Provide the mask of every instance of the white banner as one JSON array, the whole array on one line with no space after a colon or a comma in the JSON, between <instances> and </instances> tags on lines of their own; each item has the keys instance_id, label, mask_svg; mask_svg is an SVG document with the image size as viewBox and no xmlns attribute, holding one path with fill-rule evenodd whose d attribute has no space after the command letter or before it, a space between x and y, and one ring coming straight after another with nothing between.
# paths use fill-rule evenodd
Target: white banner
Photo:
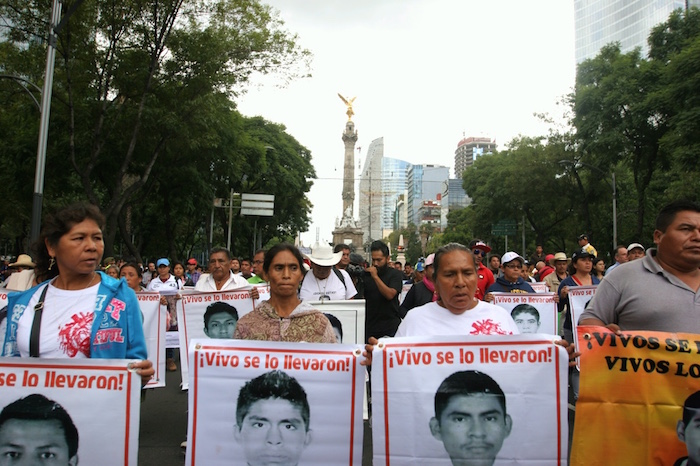
<instances>
[{"instance_id":1,"label":"white banner","mask_svg":"<svg viewBox=\"0 0 700 466\"><path fill-rule=\"evenodd\" d=\"M178 304L178 329L180 342L182 390L188 389L189 379L189 362L188 358L190 341L195 338L214 338L221 339L232 338L239 319L254 309L254 305L249 289L212 292L203 292L184 294Z\"/></svg>"},{"instance_id":2,"label":"white banner","mask_svg":"<svg viewBox=\"0 0 700 466\"><path fill-rule=\"evenodd\" d=\"M578 334L577 329L578 321L588 303L594 296L598 285L592 285L590 286L577 286L568 288L569 307L569 311L571 314L573 333L573 338L577 352L579 351L578 344ZM577 360L577 367L580 371L580 357Z\"/></svg>"},{"instance_id":3,"label":"white banner","mask_svg":"<svg viewBox=\"0 0 700 466\"><path fill-rule=\"evenodd\" d=\"M143 322L143 329L145 337L148 354L148 358L153 364L155 371L154 377L147 384L145 388L165 387L165 340L168 317L168 313L167 306L160 306L160 296L158 292L140 292L136 294L142 314Z\"/></svg>"},{"instance_id":4,"label":"white banner","mask_svg":"<svg viewBox=\"0 0 700 466\"><path fill-rule=\"evenodd\" d=\"M550 292L549 286L544 282L529 282L530 285L536 293L545 293Z\"/></svg>"},{"instance_id":5,"label":"white banner","mask_svg":"<svg viewBox=\"0 0 700 466\"><path fill-rule=\"evenodd\" d=\"M493 303L509 311L521 334L532 333L542 333L552 335L558 334L558 313L557 304L554 300L556 295L555 293L539 293L535 294L513 293L491 293L495 296Z\"/></svg>"},{"instance_id":6,"label":"white banner","mask_svg":"<svg viewBox=\"0 0 700 466\"><path fill-rule=\"evenodd\" d=\"M11 453L29 456L28 452L45 436L54 444L50 450L57 464L70 464L116 466L137 465L138 455L141 377L128 369L129 360L2 358L0 362L0 397L4 421L0 422L0 442L3 458L12 458ZM26 418L32 419L31 426L26 426ZM69 463L70 458L78 458L74 463ZM39 453L50 451L40 447Z\"/></svg>"},{"instance_id":7,"label":"white banner","mask_svg":"<svg viewBox=\"0 0 700 466\"><path fill-rule=\"evenodd\" d=\"M399 296L399 304L402 304L405 299L406 296L413 285L413 281L409 283L404 283L402 286L402 290Z\"/></svg>"},{"instance_id":8,"label":"white banner","mask_svg":"<svg viewBox=\"0 0 700 466\"><path fill-rule=\"evenodd\" d=\"M358 299L356 300L331 300L320 302L309 302L314 308L325 314L329 314L336 317L340 321L342 333L342 343L351 344L365 344L365 299ZM338 336L338 330L332 319L329 319L336 330L336 336ZM341 343L340 339L337 343Z\"/></svg>"},{"instance_id":9,"label":"white banner","mask_svg":"<svg viewBox=\"0 0 700 466\"><path fill-rule=\"evenodd\" d=\"M7 311L6 307L8 303L8 292L5 290L0 290L0 339L4 342L7 324Z\"/></svg>"},{"instance_id":10,"label":"white banner","mask_svg":"<svg viewBox=\"0 0 700 466\"><path fill-rule=\"evenodd\" d=\"M362 402L365 374L361 345L343 345L227 340L205 340L191 340L189 359L193 362L188 393L188 446L185 463L191 466L242 465L286 465L325 466L362 464Z\"/></svg>"},{"instance_id":11,"label":"white banner","mask_svg":"<svg viewBox=\"0 0 700 466\"><path fill-rule=\"evenodd\" d=\"M567 381L568 357L565 349L538 335L514 335L510 336L463 336L382 339L374 352L372 367L372 420L374 465L400 465L443 466L452 460L452 464L498 464L561 465L566 463L568 438L567 411Z\"/></svg>"}]
</instances>

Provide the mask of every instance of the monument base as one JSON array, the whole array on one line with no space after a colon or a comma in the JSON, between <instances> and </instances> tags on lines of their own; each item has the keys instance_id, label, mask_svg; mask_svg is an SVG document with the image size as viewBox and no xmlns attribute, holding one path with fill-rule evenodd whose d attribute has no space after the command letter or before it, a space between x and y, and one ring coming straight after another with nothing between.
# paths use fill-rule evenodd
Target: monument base
<instances>
[{"instance_id":1,"label":"monument base","mask_svg":"<svg viewBox=\"0 0 700 466\"><path fill-rule=\"evenodd\" d=\"M339 227L332 232L333 236L333 244L347 244L354 250L362 252L363 246L363 232L361 228L343 227Z\"/></svg>"}]
</instances>

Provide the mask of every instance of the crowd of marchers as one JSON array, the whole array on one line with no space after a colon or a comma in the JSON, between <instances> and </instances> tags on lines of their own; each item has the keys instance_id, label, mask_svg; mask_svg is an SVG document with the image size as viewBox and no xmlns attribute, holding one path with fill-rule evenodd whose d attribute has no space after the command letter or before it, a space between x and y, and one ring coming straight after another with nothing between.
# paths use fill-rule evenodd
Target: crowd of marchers
<instances>
[{"instance_id":1,"label":"crowd of marchers","mask_svg":"<svg viewBox=\"0 0 700 466\"><path fill-rule=\"evenodd\" d=\"M252 258L238 258L225 248L212 248L206 270L192 257L183 264L163 257L142 267L137 263L109 258L102 260L104 216L90 204L71 205L49 215L31 255L23 254L4 268L5 287L18 292L8 294L8 310L22 314L9 316L3 348L3 356L126 358L141 360L134 364L145 384L154 373L146 351L136 292L146 290L161 293L161 302L171 308L170 327L178 326L172 307L185 287L200 291L250 289L256 304L254 310L238 319L232 338L288 342L333 343L342 341L342 331L337 320L318 311L312 303L329 300L365 299L365 365L371 364L373 348L382 337L453 335L504 335L520 333L511 313L493 304L493 293L534 293L533 282L543 282L555 295L564 323L556 343L566 347L572 360L577 356L571 344L573 324L568 307L568 292L574 286L597 285L597 290L576 324L604 326L616 332L637 330L700 333L700 204L676 200L659 211L649 249L638 243L617 247L614 253L615 262L607 268L585 234L578 236L579 248L568 255L564 250L547 254L540 245L528 259L511 250L497 256L487 243L476 238L467 245L447 243L414 265L391 261L388 246L382 241L371 242L369 262L343 244L316 243L305 256L293 244L281 243L255 253ZM131 337L120 346L101 347L99 337L91 340L89 335L120 328ZM83 340L61 341L62 328L79 321L85 326ZM102 302L117 303L124 309L119 315L106 313ZM256 283L269 287L269 300L257 300ZM679 438L685 438L696 423L679 428ZM579 389L575 370L570 381L575 395ZM407 285L411 285L403 300L399 299ZM169 353L169 370L176 367ZM439 418L434 431L441 431ZM42 311L52 318L42 320Z\"/></svg>"}]
</instances>

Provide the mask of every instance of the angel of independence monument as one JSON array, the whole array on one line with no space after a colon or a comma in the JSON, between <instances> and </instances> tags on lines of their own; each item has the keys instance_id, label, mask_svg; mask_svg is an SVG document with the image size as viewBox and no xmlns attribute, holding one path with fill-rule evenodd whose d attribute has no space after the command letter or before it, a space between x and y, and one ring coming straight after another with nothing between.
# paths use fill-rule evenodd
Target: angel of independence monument
<instances>
[{"instance_id":1,"label":"angel of independence monument","mask_svg":"<svg viewBox=\"0 0 700 466\"><path fill-rule=\"evenodd\" d=\"M354 114L352 106L355 98L344 98L342 95L338 94L347 107L348 120L345 127L342 137L345 149L344 160L344 172L342 198L343 200L343 214L341 219L336 221L336 225L333 234L333 240L334 244L348 244L351 248L361 250L363 243L363 232L361 228L358 228L357 223L354 218L353 210L355 194L354 189L354 157L355 145L358 138L354 123L351 119Z\"/></svg>"}]
</instances>

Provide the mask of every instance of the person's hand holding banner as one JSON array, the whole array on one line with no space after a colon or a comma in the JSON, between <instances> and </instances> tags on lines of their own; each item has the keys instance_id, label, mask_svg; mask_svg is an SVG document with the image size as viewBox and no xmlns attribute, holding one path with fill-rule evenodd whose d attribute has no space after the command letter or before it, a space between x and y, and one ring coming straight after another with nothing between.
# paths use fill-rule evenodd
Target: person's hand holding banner
<instances>
[{"instance_id":1,"label":"person's hand holding banner","mask_svg":"<svg viewBox=\"0 0 700 466\"><path fill-rule=\"evenodd\" d=\"M365 372L360 363L362 359L360 345L290 343L258 341L193 339L190 343L190 363L187 465L216 465L277 464L281 465L312 464L327 466L357 464L361 461L363 421L362 414Z\"/></svg>"},{"instance_id":2,"label":"person's hand holding banner","mask_svg":"<svg viewBox=\"0 0 700 466\"><path fill-rule=\"evenodd\" d=\"M492 464L497 459L522 464L552 465L565 464L568 439L567 410L567 379L568 357L565 349L540 335L514 335L510 336L458 336L393 338L381 339L373 351L372 392L372 409L374 465L411 465L480 464Z\"/></svg>"},{"instance_id":3,"label":"person's hand holding banner","mask_svg":"<svg viewBox=\"0 0 700 466\"><path fill-rule=\"evenodd\" d=\"M79 359L3 358L0 364L0 441L3 461L10 458L12 464L16 464L18 459L27 459L33 456L54 460L51 464L122 466L137 464L138 454L141 378L133 368L134 360Z\"/></svg>"}]
</instances>

